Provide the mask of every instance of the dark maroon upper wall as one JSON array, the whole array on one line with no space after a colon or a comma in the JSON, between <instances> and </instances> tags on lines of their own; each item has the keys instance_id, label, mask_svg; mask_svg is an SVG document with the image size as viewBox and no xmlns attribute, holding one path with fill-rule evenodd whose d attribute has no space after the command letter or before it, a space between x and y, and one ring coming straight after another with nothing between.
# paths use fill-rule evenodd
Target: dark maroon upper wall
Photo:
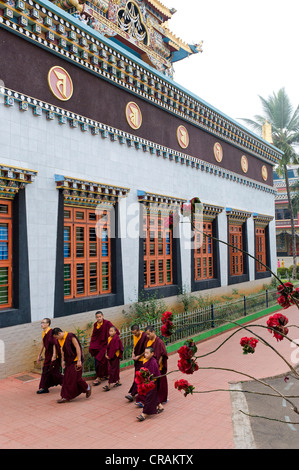
<instances>
[{"instance_id":1,"label":"dark maroon upper wall","mask_svg":"<svg viewBox=\"0 0 299 470\"><path fill-rule=\"evenodd\" d=\"M268 172L268 179L265 184L273 185L272 165L269 164L218 138L130 93L59 57L1 28L0 33L0 56L1 62L0 77L6 87L63 108L73 112L130 133L159 144L211 163L245 176L241 169L240 161L243 154L247 156L249 167L246 177L265 183L261 175L261 166L266 165ZM65 68L72 78L74 89L72 97L69 101L63 102L54 97L48 85L47 78L49 70L55 65ZM135 131L128 125L125 115L125 110L127 103L132 100L137 103L141 109L143 121L141 128ZM190 138L190 143L187 149L183 150L177 142L176 132L179 125L184 125L188 131ZM213 152L213 146L216 141L221 143L224 155L221 163L216 162Z\"/></svg>"}]
</instances>

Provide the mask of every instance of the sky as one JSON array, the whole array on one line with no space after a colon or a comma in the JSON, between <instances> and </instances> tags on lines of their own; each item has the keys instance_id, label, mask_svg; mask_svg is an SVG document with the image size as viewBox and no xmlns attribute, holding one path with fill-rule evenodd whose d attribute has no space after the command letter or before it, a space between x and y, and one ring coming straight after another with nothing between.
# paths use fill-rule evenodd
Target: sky
<instances>
[{"instance_id":1,"label":"sky","mask_svg":"<svg viewBox=\"0 0 299 470\"><path fill-rule=\"evenodd\" d=\"M235 0L160 0L164 5L177 10L169 22L169 29L177 36L189 44L203 42L203 51L174 64L174 81L193 93L229 117L245 126L240 118L254 119L255 114L263 114L259 96L267 98L283 86L295 109L299 104L299 0L253 0L249 1Z\"/></svg>"}]
</instances>

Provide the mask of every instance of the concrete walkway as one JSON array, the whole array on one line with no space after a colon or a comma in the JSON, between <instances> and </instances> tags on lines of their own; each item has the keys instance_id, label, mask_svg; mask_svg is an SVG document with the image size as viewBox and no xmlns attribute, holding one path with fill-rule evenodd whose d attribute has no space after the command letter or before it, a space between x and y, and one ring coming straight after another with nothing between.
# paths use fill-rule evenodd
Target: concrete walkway
<instances>
[{"instance_id":1,"label":"concrete walkway","mask_svg":"<svg viewBox=\"0 0 299 470\"><path fill-rule=\"evenodd\" d=\"M208 369L200 370L189 376L176 372L169 375L169 400L163 413L152 417L143 422L137 422L136 417L140 411L134 403L129 403L124 397L133 381L133 369L126 369L121 372L122 387L106 392L102 391L102 386L94 387L89 400L83 394L72 402L64 404L57 404L60 394L60 387L51 389L49 394L36 395L40 377L27 371L0 381L0 449L167 449L217 449L254 448L254 443L246 438L250 435L250 430L245 430L246 423L239 420L238 409L232 404L231 393L227 391L218 391L185 396L174 388L174 382L180 378L184 378L194 385L198 391L221 389L228 390L231 382L238 382L247 378L230 371ZM232 369L244 372L259 378L274 376L287 371L287 365L269 348L259 343L255 353L251 355L243 355L239 342L242 336L253 336L244 330L235 334L219 351L198 361L199 367L215 367ZM288 340L277 342L266 329L255 329L256 333L264 337L290 362L294 349ZM232 333L226 332L198 344L198 354L204 355L213 350ZM282 311L289 319L289 324L299 325L299 312L295 306ZM169 370L177 369L178 354L172 354L169 358ZM299 337L299 331L295 328L290 328L289 336L294 339ZM266 324L269 315L251 324ZM232 395L241 395L237 392Z\"/></svg>"}]
</instances>

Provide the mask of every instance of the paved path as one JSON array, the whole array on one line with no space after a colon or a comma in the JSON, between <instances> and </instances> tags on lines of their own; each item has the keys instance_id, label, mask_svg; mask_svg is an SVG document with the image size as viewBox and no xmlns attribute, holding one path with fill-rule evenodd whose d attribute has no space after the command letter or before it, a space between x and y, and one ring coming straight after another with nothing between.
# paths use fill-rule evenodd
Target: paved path
<instances>
[{"instance_id":1,"label":"paved path","mask_svg":"<svg viewBox=\"0 0 299 470\"><path fill-rule=\"evenodd\" d=\"M134 403L128 403L124 396L127 392L133 378L131 368L121 371L122 386L105 393L100 387L94 387L91 397L87 400L83 394L72 402L60 405L56 402L60 395L60 387L51 390L49 394L37 395L39 377L27 371L0 381L0 449L208 449L233 449L237 447L253 447L254 443L246 442L245 423L240 425L238 411L232 404L230 392L222 391L185 396L174 388L174 382L179 378L186 378L200 391L215 389L229 389L230 382L238 382L245 379L237 373L227 371L200 370L190 377L177 372L169 374L169 400L162 414L154 416L143 422L137 422L136 417L139 412ZM233 369L251 374L259 378L274 376L283 373L287 370L286 364L270 349L259 343L254 355L243 355L239 341L242 336L252 336L246 332L240 331L217 352L200 360L198 364L202 367L220 367ZM264 329L256 329L289 360L294 350L287 339L279 343ZM232 332L227 332L198 344L198 353L205 354L215 349ZM282 312L288 316L290 324L299 324L299 313L296 306ZM178 355L174 354L169 357L169 370L176 369ZM299 338L299 330L290 328L290 337ZM265 324L268 316L254 323ZM242 394L235 392L233 396Z\"/></svg>"}]
</instances>

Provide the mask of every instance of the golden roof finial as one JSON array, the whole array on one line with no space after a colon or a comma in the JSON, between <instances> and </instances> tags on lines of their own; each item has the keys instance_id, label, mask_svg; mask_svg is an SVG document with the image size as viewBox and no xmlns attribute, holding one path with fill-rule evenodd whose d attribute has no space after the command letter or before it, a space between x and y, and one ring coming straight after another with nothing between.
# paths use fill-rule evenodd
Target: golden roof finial
<instances>
[{"instance_id":1,"label":"golden roof finial","mask_svg":"<svg viewBox=\"0 0 299 470\"><path fill-rule=\"evenodd\" d=\"M262 136L264 140L272 144L273 144L272 133L272 126L270 122L269 124L266 118L264 125L262 127Z\"/></svg>"}]
</instances>

